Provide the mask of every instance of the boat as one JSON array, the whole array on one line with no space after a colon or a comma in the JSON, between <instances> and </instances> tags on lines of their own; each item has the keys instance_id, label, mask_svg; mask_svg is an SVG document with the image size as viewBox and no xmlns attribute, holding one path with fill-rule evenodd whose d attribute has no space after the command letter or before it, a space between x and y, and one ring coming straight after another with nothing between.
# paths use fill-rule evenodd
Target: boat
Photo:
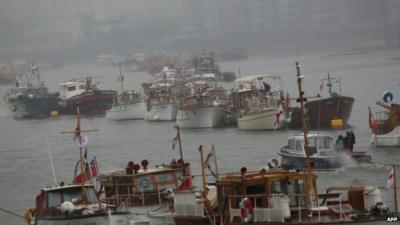
<instances>
[{"instance_id":1,"label":"boat","mask_svg":"<svg viewBox=\"0 0 400 225\"><path fill-rule=\"evenodd\" d=\"M184 128L209 128L221 126L224 124L226 102L224 101L227 99L225 93L224 89L221 87L210 87L207 82L195 82L187 84L190 91L187 96L180 99L180 103L176 119L176 123L179 127Z\"/></svg>"},{"instance_id":2,"label":"boat","mask_svg":"<svg viewBox=\"0 0 400 225\"><path fill-rule=\"evenodd\" d=\"M203 51L202 53L194 57L193 58L190 63L193 68L192 74L190 75L196 75L209 79L213 79L217 81L225 81L230 82L235 80L236 76L234 72L221 72L219 67L216 61L216 57L214 53L215 52L210 51L210 52Z\"/></svg>"},{"instance_id":3,"label":"boat","mask_svg":"<svg viewBox=\"0 0 400 225\"><path fill-rule=\"evenodd\" d=\"M238 86L238 88L232 92L233 104L233 110L238 113L237 123L240 130L276 130L285 127L286 121L289 117L283 94L282 83L281 78L275 74L263 74L261 75L253 75L240 78L235 81Z\"/></svg>"},{"instance_id":4,"label":"boat","mask_svg":"<svg viewBox=\"0 0 400 225\"><path fill-rule=\"evenodd\" d=\"M177 74L175 70L164 67L163 71L159 74L159 78L152 79L151 85L148 92L147 111L145 115L145 120L150 121L175 121L178 108L178 99L182 96L182 92L185 84L185 81Z\"/></svg>"},{"instance_id":5,"label":"boat","mask_svg":"<svg viewBox=\"0 0 400 225\"><path fill-rule=\"evenodd\" d=\"M341 126L348 126L348 119L350 118L353 105L355 99L352 97L342 95L341 90L341 79L338 77L331 77L329 73L327 79L322 79L320 87L320 93L324 88L325 86L328 87L328 97L324 97L319 93L316 97L312 97L308 98L305 104L307 123L310 129L328 128L332 128L332 120L341 120L343 125ZM301 129L301 122L300 107L291 107L292 115L291 121L289 124L289 128L296 129ZM338 92L333 91L336 84L338 84Z\"/></svg>"},{"instance_id":6,"label":"boat","mask_svg":"<svg viewBox=\"0 0 400 225\"><path fill-rule=\"evenodd\" d=\"M118 79L121 85L121 93L115 97L112 108L106 111L106 118L112 120L124 120L143 119L145 115L146 111L146 107L147 107L145 102L139 93L137 93L133 90L129 90L124 91L123 85L124 77L121 71L121 65L119 68L120 73Z\"/></svg>"},{"instance_id":7,"label":"boat","mask_svg":"<svg viewBox=\"0 0 400 225\"><path fill-rule=\"evenodd\" d=\"M28 224L39 225L67 225L71 224L78 225L86 225L90 224L105 225L127 225L131 224L130 214L125 210L106 203L99 198L100 192L95 191L95 186L89 182L89 177L87 171L88 163L84 163L83 149L86 145L88 139L81 136L81 132L86 132L91 130L81 130L80 125L79 103L77 106L77 128L73 131L64 133L74 133L74 139L79 141L80 158L75 169L74 180L72 184L65 184L62 182L58 185L56 184L42 188L40 192L36 197L36 208L27 209L24 216ZM90 173L96 173L94 164L90 163ZM80 174L77 176L77 170L80 166Z\"/></svg>"},{"instance_id":8,"label":"boat","mask_svg":"<svg viewBox=\"0 0 400 225\"><path fill-rule=\"evenodd\" d=\"M169 219L171 223L173 219L164 213L171 207L172 202L170 194L177 191L191 188L191 183L187 186L187 179L191 178L191 169L189 163L184 163L183 160L173 160L169 163L156 165L155 168L150 168L148 160L142 160L139 165L129 161L125 169L113 171L108 173L104 173L99 176L99 180L104 189L105 197L105 201L109 204L125 208L136 217L133 218L134 224L149 224L151 217L153 221L151 224L162 224Z\"/></svg>"},{"instance_id":9,"label":"boat","mask_svg":"<svg viewBox=\"0 0 400 225\"><path fill-rule=\"evenodd\" d=\"M106 110L111 109L113 102L114 98L117 94L117 92L112 90L102 90L98 88L96 82L93 82L92 77L88 77L84 79L71 79L65 82L59 84L60 90L59 100L60 110L61 114L75 114L76 104L79 102L81 106L81 113L90 115L95 114L105 114Z\"/></svg>"},{"instance_id":10,"label":"boat","mask_svg":"<svg viewBox=\"0 0 400 225\"><path fill-rule=\"evenodd\" d=\"M21 77L22 79L18 79L15 86L7 90L6 94L4 98L8 106L14 113L14 117L19 119L24 118L38 118L49 117L52 111L58 111L58 93L50 93L47 88L41 80L38 66L32 64L31 68L31 72L29 76Z\"/></svg>"},{"instance_id":11,"label":"boat","mask_svg":"<svg viewBox=\"0 0 400 225\"><path fill-rule=\"evenodd\" d=\"M230 225L250 224L257 225L298 224L331 224L382 224L389 218L397 216L397 213L393 213L384 204L379 187L371 186L345 186L329 187L324 191L317 188L317 177L313 171L311 153L312 149L308 141L308 132L304 117L304 93L301 86L302 80L300 73L300 65L296 61L297 79L299 90L299 99L301 110L304 135L304 145L306 149L306 170L285 170L276 167L264 168L254 171L250 171L243 167L237 172L230 173L220 178L216 182L218 197L218 207L223 224Z\"/></svg>"},{"instance_id":12,"label":"boat","mask_svg":"<svg viewBox=\"0 0 400 225\"><path fill-rule=\"evenodd\" d=\"M371 156L364 151L354 151L344 148L338 144L336 144L334 137L330 135L322 133L309 133L307 138L312 151L310 157L313 164L313 170L332 170L357 163L371 163ZM306 154L304 146L304 134L300 134L289 137L287 145L281 148L278 153L279 157L278 161L281 168L288 170L303 170L307 168L306 159Z\"/></svg>"},{"instance_id":13,"label":"boat","mask_svg":"<svg viewBox=\"0 0 400 225\"><path fill-rule=\"evenodd\" d=\"M369 107L369 124L372 132L371 143L378 147L393 147L400 146L400 104L392 103L393 95L391 92L384 92L384 102L378 100L377 104L385 109L384 111L376 112L375 118L371 113L371 109ZM387 96L389 96L390 100L386 100Z\"/></svg>"}]
</instances>

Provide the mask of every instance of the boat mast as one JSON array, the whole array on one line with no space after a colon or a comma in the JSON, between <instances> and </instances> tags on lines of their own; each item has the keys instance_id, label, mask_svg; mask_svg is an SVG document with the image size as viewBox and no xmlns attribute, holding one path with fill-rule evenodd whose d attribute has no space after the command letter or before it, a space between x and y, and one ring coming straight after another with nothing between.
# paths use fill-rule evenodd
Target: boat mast
<instances>
[{"instance_id":1,"label":"boat mast","mask_svg":"<svg viewBox=\"0 0 400 225\"><path fill-rule=\"evenodd\" d=\"M81 135L80 120L80 116L79 103L77 103L76 106L76 113L77 125L75 129L74 137L77 138L78 138L79 143L80 157L80 165L81 173L82 195L82 199L83 203L85 203L87 202L87 198L86 191L84 187L84 183L85 183L83 178L84 174L83 161L83 155L81 142L82 138Z\"/></svg>"},{"instance_id":2,"label":"boat mast","mask_svg":"<svg viewBox=\"0 0 400 225\"><path fill-rule=\"evenodd\" d=\"M316 194L313 182L312 162L310 157L311 153L311 149L309 145L307 135L308 137L308 131L305 118L304 103L306 100L306 98L304 98L304 92L302 89L302 79L305 77L300 75L300 66L299 62L294 63L296 66L298 90L299 92L299 99L296 101L300 102L300 108L302 124L304 136L304 147L306 155L307 173L307 189L312 198L316 200L315 195Z\"/></svg>"},{"instance_id":3,"label":"boat mast","mask_svg":"<svg viewBox=\"0 0 400 225\"><path fill-rule=\"evenodd\" d=\"M118 64L119 70L119 78L120 84L121 94L123 91L123 83L124 77L123 79L121 64Z\"/></svg>"},{"instance_id":4,"label":"boat mast","mask_svg":"<svg viewBox=\"0 0 400 225\"><path fill-rule=\"evenodd\" d=\"M81 135L82 132L90 132L97 131L97 129L85 130L81 130L80 121L80 115L79 102L77 102L76 105L76 113L77 125L74 131L70 132L72 131L60 132L64 134L67 133L74 133L74 140L77 139L78 139L79 143L80 157L80 167L81 173L82 179L81 177L82 193L82 202L85 203L87 202L87 197L86 190L84 186L85 182L83 178L86 174L84 173L83 156L82 136Z\"/></svg>"},{"instance_id":5,"label":"boat mast","mask_svg":"<svg viewBox=\"0 0 400 225\"><path fill-rule=\"evenodd\" d=\"M395 213L397 216L398 210L397 195L397 188L396 173L396 166L393 164L392 168L393 172L393 185L394 197L394 201Z\"/></svg>"}]
</instances>

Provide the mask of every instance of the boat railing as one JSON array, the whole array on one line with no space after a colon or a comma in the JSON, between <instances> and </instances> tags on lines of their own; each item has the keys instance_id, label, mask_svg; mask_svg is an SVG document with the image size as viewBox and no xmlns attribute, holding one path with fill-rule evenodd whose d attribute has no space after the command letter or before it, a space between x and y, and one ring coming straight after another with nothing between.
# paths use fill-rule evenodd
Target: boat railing
<instances>
[{"instance_id":1,"label":"boat railing","mask_svg":"<svg viewBox=\"0 0 400 225\"><path fill-rule=\"evenodd\" d=\"M109 204L118 206L123 205L128 207L143 206L156 205L160 205L168 201L166 194L158 188L156 191L148 192L142 188L135 190L133 183L128 183L124 184L115 184L115 193L108 198L102 199Z\"/></svg>"},{"instance_id":2,"label":"boat railing","mask_svg":"<svg viewBox=\"0 0 400 225\"><path fill-rule=\"evenodd\" d=\"M330 212L334 214L341 222L345 216L352 212L351 206L347 204L347 202L342 200L342 193L325 193L321 194L277 194L267 195L263 194L257 195L228 195L229 215L230 222L233 222L236 217L239 217L244 223L242 216L242 210L246 208L247 212L253 214L251 219L255 222L284 222L291 217L292 221L297 218L297 221L300 225L304 219L304 216L317 216L318 222L322 222L322 217ZM315 203L308 206L304 204L307 199L316 199L316 198L311 196L317 196L318 199L329 199L329 201L325 201L322 206L319 202L317 206ZM247 198L250 199L252 206L247 205L242 202ZM295 205L290 205L294 199ZM253 212L248 209L251 207ZM297 215L291 216L292 213Z\"/></svg>"}]
</instances>

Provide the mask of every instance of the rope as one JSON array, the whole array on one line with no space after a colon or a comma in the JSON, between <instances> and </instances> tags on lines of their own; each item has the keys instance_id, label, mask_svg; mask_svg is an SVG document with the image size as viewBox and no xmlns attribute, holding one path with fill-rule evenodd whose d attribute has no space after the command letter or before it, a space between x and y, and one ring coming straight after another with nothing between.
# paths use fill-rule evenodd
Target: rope
<instances>
[{"instance_id":1,"label":"rope","mask_svg":"<svg viewBox=\"0 0 400 225\"><path fill-rule=\"evenodd\" d=\"M0 211L2 211L8 214L12 215L16 217L21 218L25 220L25 218L24 217L13 212L0 207Z\"/></svg>"}]
</instances>

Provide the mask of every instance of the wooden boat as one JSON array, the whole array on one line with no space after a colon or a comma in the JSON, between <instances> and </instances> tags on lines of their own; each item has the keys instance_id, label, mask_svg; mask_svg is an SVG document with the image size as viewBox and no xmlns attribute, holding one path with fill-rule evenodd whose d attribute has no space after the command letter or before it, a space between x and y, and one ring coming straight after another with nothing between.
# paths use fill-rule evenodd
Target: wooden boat
<instances>
[{"instance_id":1,"label":"wooden boat","mask_svg":"<svg viewBox=\"0 0 400 225\"><path fill-rule=\"evenodd\" d=\"M151 85L149 91L147 105L147 111L145 115L145 120L150 121L175 121L178 108L178 103L177 99L182 95L182 91L184 86L184 80L179 77L174 73L167 69L165 69L161 75L160 79L154 80Z\"/></svg>"},{"instance_id":2,"label":"wooden boat","mask_svg":"<svg viewBox=\"0 0 400 225\"><path fill-rule=\"evenodd\" d=\"M289 171L278 168L263 169L259 171L248 171L244 166L240 171L229 174L217 180L216 184L218 189L218 208L224 225L232 225L248 224L261 225L296 224L381 224L393 215L383 203L378 187L360 186L338 187L327 188L325 192L319 194L317 186L317 176L313 173L311 153L312 149L308 141L308 133L304 116L304 93L301 86L302 80L300 73L300 65L296 63L298 87L304 133L304 147L306 151L306 171L293 170Z\"/></svg>"},{"instance_id":3,"label":"wooden boat","mask_svg":"<svg viewBox=\"0 0 400 225\"><path fill-rule=\"evenodd\" d=\"M286 109L286 105L284 105L284 100L281 77L273 74L265 74L263 75L254 75L245 77L235 80L239 87L238 89L232 92L233 102L233 110L237 112L238 114L237 124L239 129L246 130L275 130L284 127L289 116Z\"/></svg>"},{"instance_id":4,"label":"wooden boat","mask_svg":"<svg viewBox=\"0 0 400 225\"><path fill-rule=\"evenodd\" d=\"M60 102L59 102L61 114L75 114L75 107L78 102L81 106L81 114L105 114L106 110L111 109L113 102L114 97L117 95L117 92L112 90L104 90L98 89L97 84L93 83L91 76L84 79L72 79L66 82L60 83Z\"/></svg>"},{"instance_id":5,"label":"wooden boat","mask_svg":"<svg viewBox=\"0 0 400 225\"><path fill-rule=\"evenodd\" d=\"M348 125L347 122L351 115L352 107L355 100L353 97L343 96L341 92L341 82L340 78L332 77L331 78L328 72L328 78L322 80L321 87L328 86L328 91L329 97L321 97L320 93L316 98L308 98L305 104L307 124L311 129L327 128L331 128L332 120L339 119L343 120L343 126ZM289 128L298 129L302 127L301 121L300 108L298 107L293 107L290 109L292 112L292 116L291 121L289 124ZM339 84L339 93L332 91L335 84Z\"/></svg>"},{"instance_id":6,"label":"wooden boat","mask_svg":"<svg viewBox=\"0 0 400 225\"><path fill-rule=\"evenodd\" d=\"M187 177L191 177L191 169L189 163L184 163L180 160L176 161L174 159L171 163L158 165L154 168L148 168L148 161L144 160L139 164L128 163L127 169L101 174L99 178L101 184L104 188L105 197L104 201L112 205L125 208L136 216L132 219L136 223L150 223L150 218L152 218L152 224L157 224L161 221L172 220L168 215L164 215L172 203L169 195L174 191L188 189Z\"/></svg>"},{"instance_id":7,"label":"wooden boat","mask_svg":"<svg viewBox=\"0 0 400 225\"><path fill-rule=\"evenodd\" d=\"M224 89L221 87L210 87L206 81L198 81L187 84L189 90L186 97L181 97L179 108L177 114L176 123L179 127L184 128L209 128L221 126L224 124L226 102L227 100Z\"/></svg>"},{"instance_id":8,"label":"wooden boat","mask_svg":"<svg viewBox=\"0 0 400 225\"><path fill-rule=\"evenodd\" d=\"M377 112L375 117L372 116L371 109L369 109L369 119L370 127L372 132L371 143L377 147L381 147L400 146L400 105L393 103L390 104L379 101L377 104L385 108L385 111Z\"/></svg>"},{"instance_id":9,"label":"wooden boat","mask_svg":"<svg viewBox=\"0 0 400 225\"><path fill-rule=\"evenodd\" d=\"M79 106L77 108L77 126L74 131L69 133L74 133L74 139L79 140L80 146L80 157L79 164L81 173L77 176L74 175L74 183L66 185L62 183L59 185L49 186L42 188L39 194L36 198L36 208L28 209L25 214L25 218L28 224L41 225L70 225L68 224L81 225L93 224L102 225L113 225L118 224L123 225L127 225L131 224L129 213L112 205L100 201L99 196L93 185L87 183L88 179L84 164L83 153L84 140L81 136L82 131L80 127ZM90 172L94 171L90 165ZM35 217L33 221L32 217L32 213Z\"/></svg>"},{"instance_id":10,"label":"wooden boat","mask_svg":"<svg viewBox=\"0 0 400 225\"><path fill-rule=\"evenodd\" d=\"M311 158L313 165L313 170L326 170L335 169L355 163L371 163L371 156L364 151L352 151L336 145L333 137L327 134L319 133L310 133L307 137L312 151ZM304 137L302 134L289 137L287 145L281 148L278 154L281 168L288 170L303 170L307 168L306 159L306 154L304 146Z\"/></svg>"}]
</instances>

